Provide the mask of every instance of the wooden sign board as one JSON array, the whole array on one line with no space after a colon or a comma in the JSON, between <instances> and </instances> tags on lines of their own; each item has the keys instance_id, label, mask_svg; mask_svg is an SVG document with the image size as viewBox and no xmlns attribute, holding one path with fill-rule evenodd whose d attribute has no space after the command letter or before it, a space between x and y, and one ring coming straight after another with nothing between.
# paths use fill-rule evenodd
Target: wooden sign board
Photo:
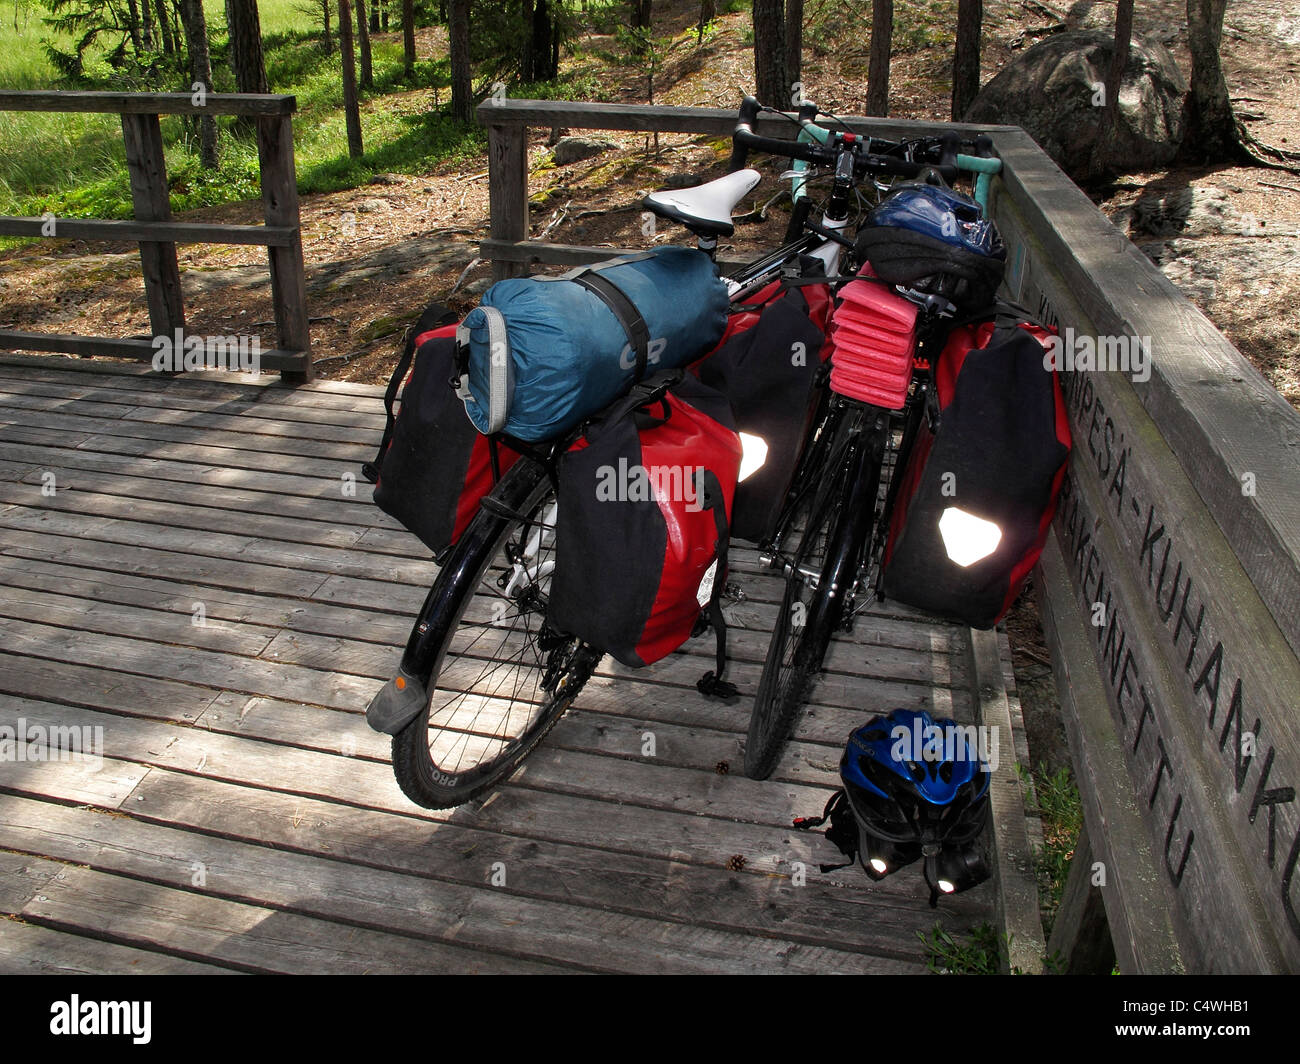
<instances>
[{"instance_id":1,"label":"wooden sign board","mask_svg":"<svg viewBox=\"0 0 1300 1064\"><path fill-rule=\"evenodd\" d=\"M1148 939L1116 944L1123 969L1211 972L1300 971L1300 725L1296 546L1300 523L1285 524L1284 514L1300 512L1299 418L1203 318L1022 133L994 138L1008 168L992 212L1008 245L1007 294L1062 331L1062 354L1075 356L1062 378L1075 446L1054 527L1055 545L1040 571L1063 706L1104 693L1105 713L1093 704L1066 721L1077 766L1122 758L1124 773L1096 792L1103 771L1079 773L1095 867L1112 930ZM1079 664L1090 659L1100 685L1080 680ZM1132 792L1114 794L1125 777Z\"/></svg>"}]
</instances>

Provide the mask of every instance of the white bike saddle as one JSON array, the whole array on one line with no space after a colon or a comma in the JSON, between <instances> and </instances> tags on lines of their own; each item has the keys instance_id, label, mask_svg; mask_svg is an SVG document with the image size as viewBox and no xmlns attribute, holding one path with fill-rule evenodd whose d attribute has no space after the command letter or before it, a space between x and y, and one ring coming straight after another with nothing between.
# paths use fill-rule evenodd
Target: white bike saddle
<instances>
[{"instance_id":1,"label":"white bike saddle","mask_svg":"<svg viewBox=\"0 0 1300 1064\"><path fill-rule=\"evenodd\" d=\"M730 213L760 181L760 173L752 169L743 169L701 185L686 189L658 191L645 196L642 202L644 207L661 217L679 221L698 234L712 236L731 236L734 230Z\"/></svg>"}]
</instances>

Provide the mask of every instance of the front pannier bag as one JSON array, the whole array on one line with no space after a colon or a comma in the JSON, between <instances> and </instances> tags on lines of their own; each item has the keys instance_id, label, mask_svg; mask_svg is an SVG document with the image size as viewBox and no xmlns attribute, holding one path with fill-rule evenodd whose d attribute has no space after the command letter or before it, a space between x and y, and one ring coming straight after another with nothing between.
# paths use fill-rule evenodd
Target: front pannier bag
<instances>
[{"instance_id":1,"label":"front pannier bag","mask_svg":"<svg viewBox=\"0 0 1300 1064\"><path fill-rule=\"evenodd\" d=\"M689 639L702 612L713 606L724 583L728 522L742 455L726 398L679 371L651 378L600 415L559 462L556 560L548 616L551 627L601 648L626 666L641 667L664 657Z\"/></svg>"},{"instance_id":2,"label":"front pannier bag","mask_svg":"<svg viewBox=\"0 0 1300 1064\"><path fill-rule=\"evenodd\" d=\"M490 441L473 428L450 382L454 372L456 349L454 315L434 304L410 331L405 349L390 382L385 402L389 420L375 460L363 467L363 474L375 484L374 503L420 538L437 557L457 541L478 509L479 500L495 485ZM503 473L519 456L504 445L497 445L497 473ZM392 410L400 387L400 407L395 417ZM415 367L401 386L413 358Z\"/></svg>"},{"instance_id":3,"label":"front pannier bag","mask_svg":"<svg viewBox=\"0 0 1300 1064\"><path fill-rule=\"evenodd\" d=\"M955 327L940 354L935 371L939 416L936 433L923 424L904 470L891 519L882 572L882 590L887 597L981 628L993 627L1011 606L1046 543L1072 441L1057 373L1044 366L1044 353L1050 349L1050 334L1040 326L1023 323L1008 325L987 321Z\"/></svg>"},{"instance_id":4,"label":"front pannier bag","mask_svg":"<svg viewBox=\"0 0 1300 1064\"><path fill-rule=\"evenodd\" d=\"M536 442L556 437L617 399L644 377L688 363L713 347L721 337L727 321L728 296L712 260L698 249L662 247L574 270L558 278L515 278L495 283L465 320L459 337L467 349L467 370L460 389L467 413L480 432L503 432L521 441Z\"/></svg>"}]
</instances>

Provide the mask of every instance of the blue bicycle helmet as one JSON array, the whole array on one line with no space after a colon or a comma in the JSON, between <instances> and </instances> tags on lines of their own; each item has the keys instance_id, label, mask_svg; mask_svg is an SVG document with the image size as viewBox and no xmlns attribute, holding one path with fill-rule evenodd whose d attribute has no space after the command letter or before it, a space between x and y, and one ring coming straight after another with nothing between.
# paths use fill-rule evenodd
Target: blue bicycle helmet
<instances>
[{"instance_id":1,"label":"blue bicycle helmet","mask_svg":"<svg viewBox=\"0 0 1300 1064\"><path fill-rule=\"evenodd\" d=\"M933 720L927 712L897 709L887 715L877 716L851 733L839 766L844 792L857 829L856 853L869 877L877 880L922 857L925 861L925 877L930 886L932 905L940 893L955 893L984 881L989 874L976 842L988 818L989 771L974 748L967 731L950 719Z\"/></svg>"},{"instance_id":2,"label":"blue bicycle helmet","mask_svg":"<svg viewBox=\"0 0 1300 1064\"><path fill-rule=\"evenodd\" d=\"M971 311L991 301L1004 273L1006 250L994 222L984 218L980 206L972 199L943 185L909 183L896 188L870 213L856 240L858 260L869 262L877 277L921 296L930 295L945 299L961 312Z\"/></svg>"}]
</instances>

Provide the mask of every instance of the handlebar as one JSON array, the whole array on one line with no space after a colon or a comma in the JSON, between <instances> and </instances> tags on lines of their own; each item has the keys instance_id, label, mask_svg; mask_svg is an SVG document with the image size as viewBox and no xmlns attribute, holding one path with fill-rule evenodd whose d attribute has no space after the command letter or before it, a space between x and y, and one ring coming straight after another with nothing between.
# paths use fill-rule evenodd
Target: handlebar
<instances>
[{"instance_id":1,"label":"handlebar","mask_svg":"<svg viewBox=\"0 0 1300 1064\"><path fill-rule=\"evenodd\" d=\"M985 153L991 153L991 140L986 137L977 137L974 144L976 155L961 154L962 141L955 133L944 134L939 143L939 157L935 160L913 161L871 151L871 138L850 132L831 133L826 144L780 139L755 134L753 125L762 108L757 98L746 96L741 104L733 137L733 151L729 168L734 171L745 167L750 149L833 167L845 151L853 153L855 176L886 175L916 178L929 168L935 170L950 184L962 169L982 174L997 173L1002 163L995 158L985 157ZM816 108L806 104L799 109L800 121L811 120L816 116Z\"/></svg>"}]
</instances>

